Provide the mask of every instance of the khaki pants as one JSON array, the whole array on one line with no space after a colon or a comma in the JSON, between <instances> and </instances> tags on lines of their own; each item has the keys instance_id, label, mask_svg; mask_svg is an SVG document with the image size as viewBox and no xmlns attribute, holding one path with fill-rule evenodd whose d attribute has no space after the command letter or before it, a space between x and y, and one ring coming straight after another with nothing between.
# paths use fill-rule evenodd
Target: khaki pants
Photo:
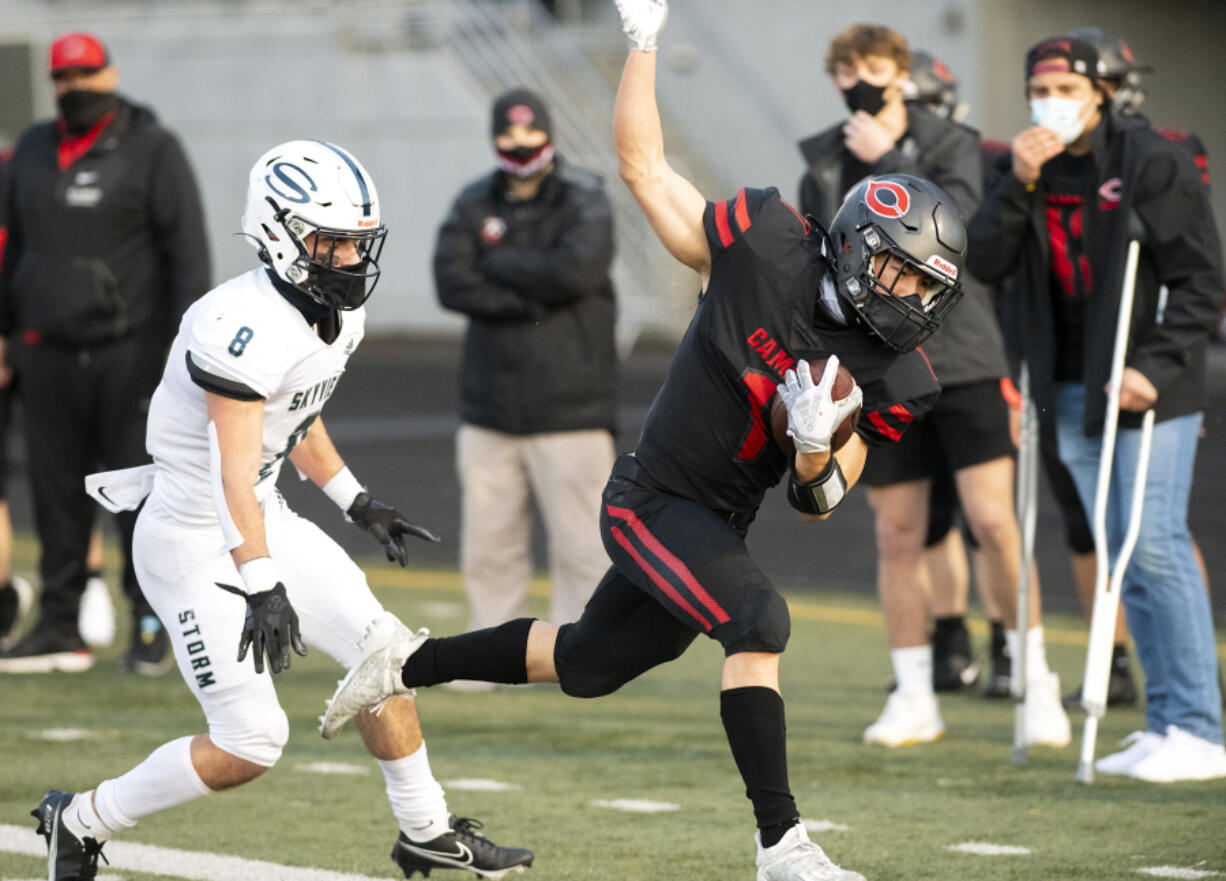
<instances>
[{"instance_id":1,"label":"khaki pants","mask_svg":"<svg viewBox=\"0 0 1226 881\"><path fill-rule=\"evenodd\" d=\"M523 616L532 565L531 552L532 502L535 498L547 531L552 592L549 620L557 625L576 620L610 563L599 533L601 494L614 461L614 445L609 431L593 430L514 435L463 424L457 435L457 465L462 494L461 570L471 609L471 628L486 628Z\"/></svg>"}]
</instances>

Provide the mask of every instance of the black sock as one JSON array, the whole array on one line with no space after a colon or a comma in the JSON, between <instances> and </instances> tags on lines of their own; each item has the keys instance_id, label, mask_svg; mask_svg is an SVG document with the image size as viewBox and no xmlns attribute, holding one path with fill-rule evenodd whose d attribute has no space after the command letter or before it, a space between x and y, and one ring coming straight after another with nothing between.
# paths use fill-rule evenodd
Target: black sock
<instances>
[{"instance_id":1,"label":"black sock","mask_svg":"<svg viewBox=\"0 0 1226 881\"><path fill-rule=\"evenodd\" d=\"M746 794L752 803L763 847L772 847L799 820L799 814L788 784L784 706L781 696L773 689L757 686L722 690L720 697L721 717L735 762L746 785Z\"/></svg>"},{"instance_id":2,"label":"black sock","mask_svg":"<svg viewBox=\"0 0 1226 881\"><path fill-rule=\"evenodd\" d=\"M1127 645L1114 645L1112 655L1112 667L1123 672L1129 672L1129 659Z\"/></svg>"},{"instance_id":3,"label":"black sock","mask_svg":"<svg viewBox=\"0 0 1226 881\"><path fill-rule=\"evenodd\" d=\"M991 621L991 653L993 657L1000 656L1006 654L1006 648L1005 631L1003 623L998 621Z\"/></svg>"},{"instance_id":4,"label":"black sock","mask_svg":"<svg viewBox=\"0 0 1226 881\"><path fill-rule=\"evenodd\" d=\"M455 636L429 639L407 660L402 670L401 678L406 687L430 686L458 679L469 679L495 683L518 684L527 682L526 657L528 634L534 619L521 618L493 627Z\"/></svg>"},{"instance_id":5,"label":"black sock","mask_svg":"<svg viewBox=\"0 0 1226 881\"><path fill-rule=\"evenodd\" d=\"M102 568L97 568L95 569L89 569L86 574L87 581L91 579L98 578L102 577Z\"/></svg>"},{"instance_id":6,"label":"black sock","mask_svg":"<svg viewBox=\"0 0 1226 881\"><path fill-rule=\"evenodd\" d=\"M936 633L943 635L965 630L965 617L961 615L952 616L937 618L934 622Z\"/></svg>"}]
</instances>

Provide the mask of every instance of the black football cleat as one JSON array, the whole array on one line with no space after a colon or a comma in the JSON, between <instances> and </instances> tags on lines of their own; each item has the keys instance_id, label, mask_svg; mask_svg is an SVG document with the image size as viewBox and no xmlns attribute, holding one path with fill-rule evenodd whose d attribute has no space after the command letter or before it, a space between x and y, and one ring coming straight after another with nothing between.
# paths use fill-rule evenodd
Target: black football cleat
<instances>
[{"instance_id":1,"label":"black football cleat","mask_svg":"<svg viewBox=\"0 0 1226 881\"><path fill-rule=\"evenodd\" d=\"M1127 654L1118 649L1113 657L1108 682L1107 707L1134 706L1138 699L1138 691L1132 675ZM1063 697L1062 703L1066 709L1081 708L1082 688L1078 689Z\"/></svg>"},{"instance_id":2,"label":"black football cleat","mask_svg":"<svg viewBox=\"0 0 1226 881\"><path fill-rule=\"evenodd\" d=\"M43 835L48 844L48 881L93 881L97 874L97 862L102 854L102 843L91 837L80 839L68 830L63 821L62 814L74 797L73 793L49 790L37 808L30 813L39 821L37 833Z\"/></svg>"},{"instance_id":3,"label":"black football cleat","mask_svg":"<svg viewBox=\"0 0 1226 881\"><path fill-rule=\"evenodd\" d=\"M500 879L512 872L521 873L533 863L534 853L528 849L500 847L479 832L483 824L477 820L451 816L451 831L430 841L422 843L412 842L402 831L395 844L391 856L410 880L418 870L426 878L434 868L468 870L483 878Z\"/></svg>"},{"instance_id":4,"label":"black football cleat","mask_svg":"<svg viewBox=\"0 0 1226 881\"><path fill-rule=\"evenodd\" d=\"M960 622L956 627L939 627L933 631L931 638L933 663L933 687L935 691L955 691L972 686L979 680L979 668L974 659L971 648L969 632L964 623Z\"/></svg>"}]
</instances>

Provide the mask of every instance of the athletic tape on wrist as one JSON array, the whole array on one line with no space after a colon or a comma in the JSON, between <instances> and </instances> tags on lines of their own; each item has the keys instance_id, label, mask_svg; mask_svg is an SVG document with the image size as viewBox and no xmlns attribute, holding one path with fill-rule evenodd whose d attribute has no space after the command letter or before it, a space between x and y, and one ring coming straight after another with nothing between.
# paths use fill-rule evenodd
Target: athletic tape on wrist
<instances>
[{"instance_id":1,"label":"athletic tape on wrist","mask_svg":"<svg viewBox=\"0 0 1226 881\"><path fill-rule=\"evenodd\" d=\"M250 595L273 589L281 580L277 567L270 557L257 557L246 562L239 567L239 573L243 581L246 592Z\"/></svg>"},{"instance_id":2,"label":"athletic tape on wrist","mask_svg":"<svg viewBox=\"0 0 1226 881\"><path fill-rule=\"evenodd\" d=\"M794 458L789 469L789 481L787 493L789 503L797 510L811 515L824 515L833 510L844 498L847 488L847 483L836 457L832 454L826 468L813 479L803 483L798 481Z\"/></svg>"},{"instance_id":3,"label":"athletic tape on wrist","mask_svg":"<svg viewBox=\"0 0 1226 881\"><path fill-rule=\"evenodd\" d=\"M358 494L365 491L364 487L360 484L346 465L321 487L322 491L344 512L348 511Z\"/></svg>"}]
</instances>

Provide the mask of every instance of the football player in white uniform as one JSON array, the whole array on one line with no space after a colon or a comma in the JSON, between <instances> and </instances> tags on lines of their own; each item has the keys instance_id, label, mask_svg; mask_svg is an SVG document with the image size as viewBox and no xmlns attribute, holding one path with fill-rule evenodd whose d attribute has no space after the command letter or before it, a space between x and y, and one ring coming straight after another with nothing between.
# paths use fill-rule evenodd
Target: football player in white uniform
<instances>
[{"instance_id":1,"label":"football player in white uniform","mask_svg":"<svg viewBox=\"0 0 1226 881\"><path fill-rule=\"evenodd\" d=\"M380 274L378 262L385 234L374 184L359 162L345 150L322 141L293 141L268 151L252 168L242 229L264 264L208 292L186 312L150 408L146 441L154 465L91 476L86 488L111 509L134 507L146 498L135 529L134 556L141 585L168 629L179 669L205 711L209 732L167 742L130 771L81 794L49 791L34 813L49 844L49 879L94 879L102 842L145 816L254 779L278 761L290 730L263 657L274 674L290 666L290 653L318 647L349 669L371 637L421 639L380 606L357 565L321 529L291 512L274 486L286 458L330 497L350 519L383 543L389 559L405 563L404 535L437 540L389 506L374 500L343 463L318 416L363 334L365 302ZM532 864L531 850L498 847L479 833L480 823L449 815L442 789L431 774L414 702L408 695L358 718L360 736L383 770L392 807L401 830L392 855L407 875L436 868L463 868L494 879Z\"/></svg>"}]
</instances>

